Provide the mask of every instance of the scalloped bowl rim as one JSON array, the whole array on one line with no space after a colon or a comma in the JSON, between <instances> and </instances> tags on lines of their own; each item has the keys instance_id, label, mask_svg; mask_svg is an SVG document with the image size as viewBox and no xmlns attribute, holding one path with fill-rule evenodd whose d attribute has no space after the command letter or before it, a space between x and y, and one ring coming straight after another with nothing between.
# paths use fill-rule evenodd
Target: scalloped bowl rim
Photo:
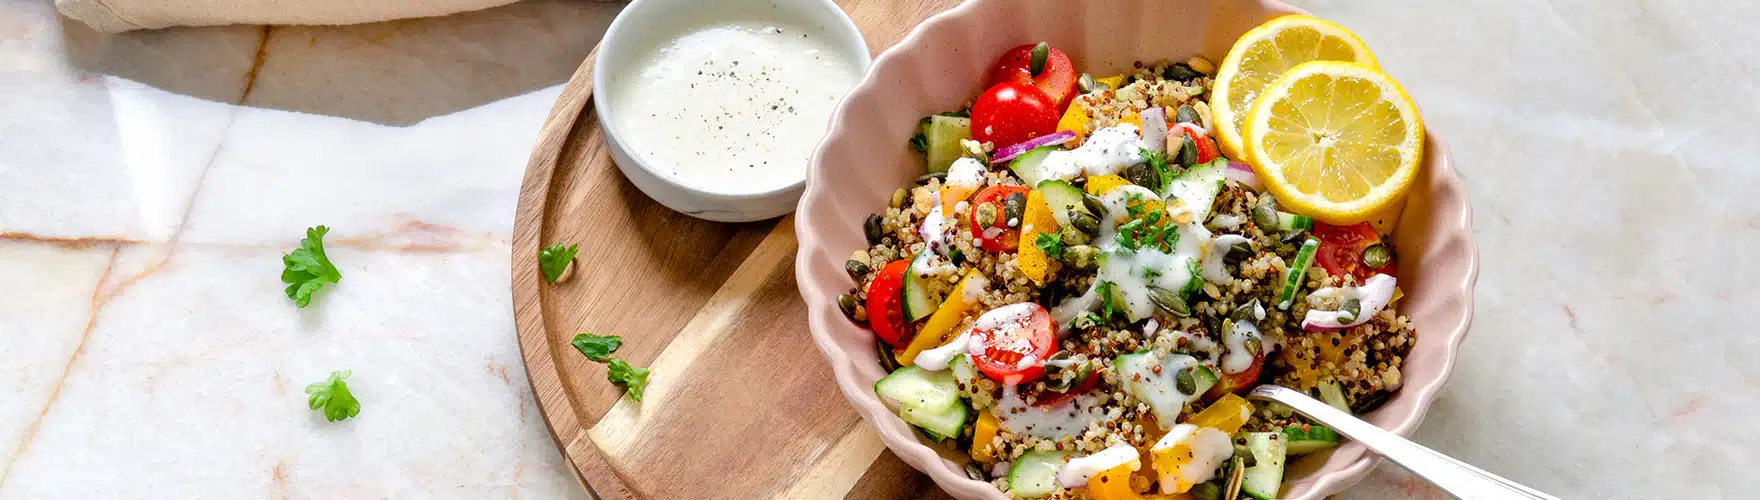
<instances>
[{"instance_id":1,"label":"scalloped bowl rim","mask_svg":"<svg viewBox=\"0 0 1760 500\"><path fill-rule=\"evenodd\" d=\"M906 463L930 476L937 484L958 498L1007 498L990 483L972 480L913 433L890 432L882 423L886 419L896 421L897 417L867 388L855 382L855 362L827 333L828 322L844 320L829 296L821 293L812 280L813 261L824 249L814 228L816 216L809 208L829 190L818 180L824 167L822 157L829 146L858 126L846 122L843 117L859 97L878 92L880 87L894 84L876 79L875 75L902 57L929 32L975 12L982 0L968 0L946 11L931 16L911 30L907 36L875 58L861 81L846 95L832 115L828 133L816 149L806 175L806 188L796 212L795 229L800 243L796 260L797 285L807 307L809 327L813 340L833 370L838 385L858 414L878 431L885 444ZM1419 384L1408 383L1398 390L1418 398L1412 412L1398 416L1398 421L1384 429L1407 437L1419 426L1428 408L1451 376L1461 344L1472 323L1473 294L1479 267L1476 244L1471 234L1471 209L1445 146L1433 131L1426 130L1426 167L1438 179L1431 182L1462 193L1459 206L1449 208L1459 212L1454 223L1443 225L1441 232L1464 239L1464 274L1455 291L1465 312L1455 324L1425 330L1425 335L1442 335L1440 376ZM1337 450L1354 455L1344 467L1326 467L1302 479L1305 484L1301 492L1287 498L1320 498L1343 490L1359 482L1381 459L1357 443L1348 441ZM1267 10L1305 11L1274 0L1243 0Z\"/></svg>"}]
</instances>

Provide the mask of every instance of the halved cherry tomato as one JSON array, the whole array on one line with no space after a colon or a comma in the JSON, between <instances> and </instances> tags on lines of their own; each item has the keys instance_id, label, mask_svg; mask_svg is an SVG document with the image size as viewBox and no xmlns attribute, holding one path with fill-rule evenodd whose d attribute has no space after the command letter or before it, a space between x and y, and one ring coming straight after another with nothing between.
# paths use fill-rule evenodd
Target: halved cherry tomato
<instances>
[{"instance_id":1,"label":"halved cherry tomato","mask_svg":"<svg viewBox=\"0 0 1760 500\"><path fill-rule=\"evenodd\" d=\"M1181 140L1188 135L1192 136L1196 154L1196 163L1201 164L1207 164L1220 156L1216 145L1200 127L1189 122L1182 122L1169 127L1167 134L1168 143L1170 146Z\"/></svg>"},{"instance_id":2,"label":"halved cherry tomato","mask_svg":"<svg viewBox=\"0 0 1760 500\"><path fill-rule=\"evenodd\" d=\"M971 328L972 341L978 343L972 357L974 363L981 372L992 379L1005 384L1015 385L1031 381L1043 375L1043 361L1049 358L1058 348L1050 315L1043 307L1033 303L1005 306L1026 308L1026 314L1005 321L998 325L988 325L981 321Z\"/></svg>"},{"instance_id":3,"label":"halved cherry tomato","mask_svg":"<svg viewBox=\"0 0 1760 500\"><path fill-rule=\"evenodd\" d=\"M1321 242L1315 254L1315 262L1328 272L1330 276L1350 275L1356 277L1359 284L1376 274L1394 275L1394 265L1391 259L1388 264L1380 267L1369 267L1363 263L1362 256L1365 249L1382 241L1370 223L1366 222L1348 226L1336 226L1315 221L1312 231L1313 236Z\"/></svg>"},{"instance_id":4,"label":"halved cherry tomato","mask_svg":"<svg viewBox=\"0 0 1760 500\"><path fill-rule=\"evenodd\" d=\"M1092 371L1082 382L1066 391L1060 392L1054 392L1048 391L1041 393L1033 404L1036 406L1054 406L1068 400L1072 399L1076 396L1091 389L1097 385L1100 377L1097 371Z\"/></svg>"},{"instance_id":5,"label":"halved cherry tomato","mask_svg":"<svg viewBox=\"0 0 1760 500\"><path fill-rule=\"evenodd\" d=\"M880 339L895 347L903 345L911 339L913 327L911 323L905 321L902 306L902 287L904 274L910 265L910 260L898 260L889 263L883 267L869 286L867 293L865 304L869 325Z\"/></svg>"},{"instance_id":6,"label":"halved cherry tomato","mask_svg":"<svg viewBox=\"0 0 1760 500\"><path fill-rule=\"evenodd\" d=\"M1004 82L992 86L976 99L971 112L971 132L974 139L980 142L989 142L999 149L1042 135L1054 133L1061 113L1053 99L1034 86L1016 82Z\"/></svg>"},{"instance_id":7,"label":"halved cherry tomato","mask_svg":"<svg viewBox=\"0 0 1760 500\"><path fill-rule=\"evenodd\" d=\"M1030 72L1031 54L1037 44L1028 44L1016 47L1005 53L991 71L989 83L1017 82L1032 85L1044 92L1056 105L1058 110L1066 109L1077 92L1077 82L1078 76L1071 60L1064 52L1054 47L1049 48L1045 64L1040 73L1035 75Z\"/></svg>"},{"instance_id":8,"label":"halved cherry tomato","mask_svg":"<svg viewBox=\"0 0 1760 500\"><path fill-rule=\"evenodd\" d=\"M1214 400L1228 393L1238 393L1248 390L1257 384L1266 361L1266 353L1262 350L1254 355L1252 363L1247 369L1237 373L1220 373L1218 382L1207 391L1204 396L1204 400Z\"/></svg>"},{"instance_id":9,"label":"halved cherry tomato","mask_svg":"<svg viewBox=\"0 0 1760 500\"><path fill-rule=\"evenodd\" d=\"M1019 227L1010 228L1004 215L1004 206L1007 198L1016 193L1025 193L1030 189L1020 186L992 186L979 191L972 199L972 204L969 210L969 224L971 235L984 250L994 253L1012 252L1018 249L1020 234ZM978 221L978 207L986 204L994 206L996 218L989 226L980 225Z\"/></svg>"}]
</instances>

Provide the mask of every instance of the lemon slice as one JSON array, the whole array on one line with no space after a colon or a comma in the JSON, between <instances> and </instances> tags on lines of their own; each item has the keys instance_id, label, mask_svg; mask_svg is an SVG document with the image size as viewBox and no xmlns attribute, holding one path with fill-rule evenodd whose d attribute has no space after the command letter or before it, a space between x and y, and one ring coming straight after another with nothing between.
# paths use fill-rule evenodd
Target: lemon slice
<instances>
[{"instance_id":1,"label":"lemon slice","mask_svg":"<svg viewBox=\"0 0 1760 500\"><path fill-rule=\"evenodd\" d=\"M1379 211L1401 200L1417 174L1423 156L1424 128L1416 107L1395 80L1378 70L1356 63L1320 61L1301 64L1283 75L1261 95L1245 123L1245 149L1258 174L1280 202L1317 219L1333 224L1351 224L1371 219Z\"/></svg>"},{"instance_id":2,"label":"lemon slice","mask_svg":"<svg viewBox=\"0 0 1760 500\"><path fill-rule=\"evenodd\" d=\"M1309 16L1289 15L1271 20L1251 30L1237 40L1219 68L1210 105L1214 117L1213 132L1228 157L1238 158L1243 156L1242 142L1246 117L1259 95L1284 72L1302 63L1319 60L1356 62L1372 68L1379 68L1372 53L1354 33L1337 24Z\"/></svg>"}]
</instances>

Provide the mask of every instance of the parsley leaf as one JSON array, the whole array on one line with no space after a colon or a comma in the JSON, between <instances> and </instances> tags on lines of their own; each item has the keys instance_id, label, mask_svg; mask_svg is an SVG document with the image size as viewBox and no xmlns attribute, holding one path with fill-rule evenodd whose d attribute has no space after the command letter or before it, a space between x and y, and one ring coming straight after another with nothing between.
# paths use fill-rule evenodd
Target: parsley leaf
<instances>
[{"instance_id":1,"label":"parsley leaf","mask_svg":"<svg viewBox=\"0 0 1760 500\"><path fill-rule=\"evenodd\" d=\"M324 225L306 229L306 238L301 240L301 247L283 256L284 270L280 279L288 285L285 290L288 297L294 301L297 307L303 308L309 305L313 294L326 285L339 283L341 276L340 272L330 261L324 251L322 239L329 230Z\"/></svg>"},{"instance_id":2,"label":"parsley leaf","mask_svg":"<svg viewBox=\"0 0 1760 500\"><path fill-rule=\"evenodd\" d=\"M306 387L305 392L309 394L308 405L313 410L322 410L327 420L333 422L356 416L360 411L360 403L352 394L346 384L345 379L352 375L350 370L333 371L326 381L315 383Z\"/></svg>"},{"instance_id":3,"label":"parsley leaf","mask_svg":"<svg viewBox=\"0 0 1760 500\"><path fill-rule=\"evenodd\" d=\"M1101 282L1097 289L1101 297L1101 308L1100 317L1104 319L1109 319L1113 317L1116 311L1112 291L1116 285L1111 282Z\"/></svg>"},{"instance_id":4,"label":"parsley leaf","mask_svg":"<svg viewBox=\"0 0 1760 500\"><path fill-rule=\"evenodd\" d=\"M586 333L580 333L572 340L571 344L590 360L597 362L605 362L609 359L611 354L621 347L621 338L617 336L603 336Z\"/></svg>"},{"instance_id":5,"label":"parsley leaf","mask_svg":"<svg viewBox=\"0 0 1760 500\"><path fill-rule=\"evenodd\" d=\"M1139 218L1121 225L1116 228L1115 241L1121 246L1131 250L1138 250L1141 246L1141 242L1137 233L1143 227L1144 220Z\"/></svg>"},{"instance_id":6,"label":"parsley leaf","mask_svg":"<svg viewBox=\"0 0 1760 500\"><path fill-rule=\"evenodd\" d=\"M1052 259L1061 259L1065 248L1065 245L1060 236L1047 233L1039 233L1036 238L1034 245Z\"/></svg>"},{"instance_id":7,"label":"parsley leaf","mask_svg":"<svg viewBox=\"0 0 1760 500\"><path fill-rule=\"evenodd\" d=\"M633 367L623 360L616 358L610 358L607 375L609 381L625 388L627 394L633 401L640 402L645 388L650 370L643 368Z\"/></svg>"},{"instance_id":8,"label":"parsley leaf","mask_svg":"<svg viewBox=\"0 0 1760 500\"><path fill-rule=\"evenodd\" d=\"M916 132L911 138L909 143L912 148L919 153L926 153L928 145L925 131L932 120L928 116L919 120Z\"/></svg>"},{"instance_id":9,"label":"parsley leaf","mask_svg":"<svg viewBox=\"0 0 1760 500\"><path fill-rule=\"evenodd\" d=\"M548 281L556 283L573 260L578 249L578 244L565 246L559 242L541 250L539 256L539 263L542 275Z\"/></svg>"}]
</instances>

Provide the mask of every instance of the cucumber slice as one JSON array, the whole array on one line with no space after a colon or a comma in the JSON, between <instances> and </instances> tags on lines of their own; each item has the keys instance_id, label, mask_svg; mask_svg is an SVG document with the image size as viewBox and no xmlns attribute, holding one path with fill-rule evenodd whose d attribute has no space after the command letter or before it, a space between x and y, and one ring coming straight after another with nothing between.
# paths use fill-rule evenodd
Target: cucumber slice
<instances>
[{"instance_id":1,"label":"cucumber slice","mask_svg":"<svg viewBox=\"0 0 1760 500\"><path fill-rule=\"evenodd\" d=\"M899 414L900 418L922 430L932 441L940 441L959 436L968 418L969 411L965 404L957 400L953 406L939 411L907 407L902 408Z\"/></svg>"},{"instance_id":2,"label":"cucumber slice","mask_svg":"<svg viewBox=\"0 0 1760 500\"><path fill-rule=\"evenodd\" d=\"M1201 223L1207 219L1224 185L1224 172L1227 167L1226 160L1219 159L1208 164L1194 166L1173 179L1164 189L1163 197L1182 200L1188 206L1194 207L1194 219Z\"/></svg>"},{"instance_id":3,"label":"cucumber slice","mask_svg":"<svg viewBox=\"0 0 1760 500\"><path fill-rule=\"evenodd\" d=\"M957 381L967 384L970 384L977 379L978 373L974 363L968 355L961 354L956 356L949 362L949 369L954 375Z\"/></svg>"},{"instance_id":4,"label":"cucumber slice","mask_svg":"<svg viewBox=\"0 0 1760 500\"><path fill-rule=\"evenodd\" d=\"M1328 427L1317 425L1292 425L1285 428L1282 432L1287 439L1286 451L1289 456L1302 455L1336 447L1340 441L1340 436L1333 430Z\"/></svg>"},{"instance_id":5,"label":"cucumber slice","mask_svg":"<svg viewBox=\"0 0 1760 500\"><path fill-rule=\"evenodd\" d=\"M971 124L970 118L953 116L936 115L928 117L922 127L922 131L926 139L925 159L927 172L946 172L954 161L961 157L963 150L960 141L971 138L970 128Z\"/></svg>"},{"instance_id":6,"label":"cucumber slice","mask_svg":"<svg viewBox=\"0 0 1760 500\"><path fill-rule=\"evenodd\" d=\"M1067 182L1060 180L1045 180L1037 184L1037 189L1042 193L1053 216L1062 228L1069 226L1072 212L1077 211L1085 211L1082 204L1082 198L1083 192Z\"/></svg>"},{"instance_id":7,"label":"cucumber slice","mask_svg":"<svg viewBox=\"0 0 1760 500\"><path fill-rule=\"evenodd\" d=\"M1024 455L1013 464L1009 476L1009 490L1015 497L1030 498L1049 496L1060 487L1056 478L1057 474L1067 462L1070 454L1062 452L1054 452L1034 451Z\"/></svg>"},{"instance_id":8,"label":"cucumber slice","mask_svg":"<svg viewBox=\"0 0 1760 500\"><path fill-rule=\"evenodd\" d=\"M1342 393L1342 391L1335 381L1328 381L1318 384L1317 388L1320 396L1320 399L1336 409L1349 414L1351 410Z\"/></svg>"},{"instance_id":9,"label":"cucumber slice","mask_svg":"<svg viewBox=\"0 0 1760 500\"><path fill-rule=\"evenodd\" d=\"M1278 217L1277 230L1285 232L1299 230L1304 231L1311 230L1313 226L1313 219L1307 216L1285 212L1277 212Z\"/></svg>"},{"instance_id":10,"label":"cucumber slice","mask_svg":"<svg viewBox=\"0 0 1760 500\"><path fill-rule=\"evenodd\" d=\"M1284 282L1279 298L1278 310L1289 310L1297 292L1306 279L1306 271L1311 266L1319 243L1317 239L1310 237L1304 243L1286 271ZM908 276L907 278L907 291L908 289Z\"/></svg>"},{"instance_id":11,"label":"cucumber slice","mask_svg":"<svg viewBox=\"0 0 1760 500\"><path fill-rule=\"evenodd\" d=\"M923 276L933 252L924 251L919 254L906 271L903 278L903 290L902 310L907 322L914 322L931 315L940 305L944 298L944 283Z\"/></svg>"},{"instance_id":12,"label":"cucumber slice","mask_svg":"<svg viewBox=\"0 0 1760 500\"><path fill-rule=\"evenodd\" d=\"M958 388L954 373L947 371L929 371L913 365L899 369L875 382L875 393L884 400L894 402L901 408L912 408L934 412L944 412L955 406L959 405Z\"/></svg>"},{"instance_id":13,"label":"cucumber slice","mask_svg":"<svg viewBox=\"0 0 1760 500\"><path fill-rule=\"evenodd\" d=\"M1259 500L1274 500L1278 495L1283 477L1285 460L1287 453L1287 438L1280 432L1248 432L1246 446L1253 455L1255 464L1244 472L1241 492L1252 498Z\"/></svg>"},{"instance_id":14,"label":"cucumber slice","mask_svg":"<svg viewBox=\"0 0 1760 500\"><path fill-rule=\"evenodd\" d=\"M1051 152L1066 149L1059 145L1047 145L1030 150L1017 157L1011 162L1010 167L1028 186L1034 186L1045 180L1043 176L1042 164Z\"/></svg>"}]
</instances>

